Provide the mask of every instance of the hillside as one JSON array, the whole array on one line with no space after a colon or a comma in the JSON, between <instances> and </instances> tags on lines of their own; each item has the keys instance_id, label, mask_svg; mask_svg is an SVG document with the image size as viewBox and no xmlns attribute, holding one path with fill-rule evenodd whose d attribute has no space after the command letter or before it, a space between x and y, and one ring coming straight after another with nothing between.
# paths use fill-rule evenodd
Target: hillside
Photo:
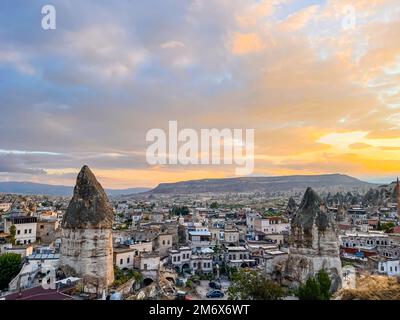
<instances>
[{"instance_id":1,"label":"hillside","mask_svg":"<svg viewBox=\"0 0 400 320\"><path fill-rule=\"evenodd\" d=\"M73 190L73 186L54 185L42 184L27 182L0 182L0 193L20 194L27 195L38 195L61 196L72 196ZM134 194L147 191L149 190L146 188L131 188L127 189L107 189L106 191L109 196L117 196L121 195Z\"/></svg>"},{"instance_id":2,"label":"hillside","mask_svg":"<svg viewBox=\"0 0 400 320\"><path fill-rule=\"evenodd\" d=\"M327 174L325 175L303 175L285 176L263 177L249 177L221 179L213 179L195 180L172 183L163 183L159 185L154 189L147 192L149 194L183 194L206 193L236 193L259 192L281 192L297 190L303 190L309 186L317 190L337 190L346 191L354 189L360 189L364 190L377 186L346 175L338 174Z\"/></svg>"}]
</instances>

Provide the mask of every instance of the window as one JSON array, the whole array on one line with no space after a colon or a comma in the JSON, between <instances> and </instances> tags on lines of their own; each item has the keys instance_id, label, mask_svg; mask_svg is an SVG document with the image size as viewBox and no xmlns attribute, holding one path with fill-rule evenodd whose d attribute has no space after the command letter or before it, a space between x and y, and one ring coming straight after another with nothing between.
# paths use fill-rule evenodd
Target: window
<instances>
[{"instance_id":1,"label":"window","mask_svg":"<svg viewBox=\"0 0 400 320\"><path fill-rule=\"evenodd\" d=\"M384 266L382 264L381 269L381 271L384 271Z\"/></svg>"},{"instance_id":2,"label":"window","mask_svg":"<svg viewBox=\"0 0 400 320\"><path fill-rule=\"evenodd\" d=\"M392 265L390 268L390 272L394 271L393 270Z\"/></svg>"},{"instance_id":3,"label":"window","mask_svg":"<svg viewBox=\"0 0 400 320\"><path fill-rule=\"evenodd\" d=\"M124 264L123 263L123 259L120 259L120 265Z\"/></svg>"},{"instance_id":4,"label":"window","mask_svg":"<svg viewBox=\"0 0 400 320\"><path fill-rule=\"evenodd\" d=\"M127 258L127 262L129 265L130 261L130 257Z\"/></svg>"},{"instance_id":5,"label":"window","mask_svg":"<svg viewBox=\"0 0 400 320\"><path fill-rule=\"evenodd\" d=\"M174 256L173 259L174 262L176 262L176 256Z\"/></svg>"},{"instance_id":6,"label":"window","mask_svg":"<svg viewBox=\"0 0 400 320\"><path fill-rule=\"evenodd\" d=\"M147 270L148 266L147 264L144 264L144 270Z\"/></svg>"},{"instance_id":7,"label":"window","mask_svg":"<svg viewBox=\"0 0 400 320\"><path fill-rule=\"evenodd\" d=\"M29 245L31 242L30 238L28 241Z\"/></svg>"},{"instance_id":8,"label":"window","mask_svg":"<svg viewBox=\"0 0 400 320\"><path fill-rule=\"evenodd\" d=\"M29 234L33 233L32 232L32 229L29 229Z\"/></svg>"},{"instance_id":9,"label":"window","mask_svg":"<svg viewBox=\"0 0 400 320\"><path fill-rule=\"evenodd\" d=\"M167 244L170 245L170 240L169 241L168 239Z\"/></svg>"},{"instance_id":10,"label":"window","mask_svg":"<svg viewBox=\"0 0 400 320\"><path fill-rule=\"evenodd\" d=\"M17 234L20 235L20 230L17 230Z\"/></svg>"},{"instance_id":11,"label":"window","mask_svg":"<svg viewBox=\"0 0 400 320\"><path fill-rule=\"evenodd\" d=\"M40 225L40 229L44 229L44 225Z\"/></svg>"},{"instance_id":12,"label":"window","mask_svg":"<svg viewBox=\"0 0 400 320\"><path fill-rule=\"evenodd\" d=\"M24 234L27 234L27 231L29 230L25 229L24 230Z\"/></svg>"},{"instance_id":13,"label":"window","mask_svg":"<svg viewBox=\"0 0 400 320\"><path fill-rule=\"evenodd\" d=\"M165 240L164 239L162 243L163 243L164 246L165 244Z\"/></svg>"}]
</instances>

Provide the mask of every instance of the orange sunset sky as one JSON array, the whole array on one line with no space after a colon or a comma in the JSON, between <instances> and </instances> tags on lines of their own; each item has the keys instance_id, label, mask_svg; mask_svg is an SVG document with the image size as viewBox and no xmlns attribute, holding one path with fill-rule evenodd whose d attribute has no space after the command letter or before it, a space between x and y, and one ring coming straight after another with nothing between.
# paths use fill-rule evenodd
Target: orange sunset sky
<instances>
[{"instance_id":1,"label":"orange sunset sky","mask_svg":"<svg viewBox=\"0 0 400 320\"><path fill-rule=\"evenodd\" d=\"M110 2L90 0L80 3L78 8L66 0L53 1L57 12L57 30L41 30L41 1L29 2L19 0L0 2L0 181L27 181L72 185L81 165L88 164L107 188L152 187L159 183L193 179L234 177L235 166L149 166L146 161L146 133L153 128L168 129L168 120L177 120L179 129L224 128L253 128L255 132L255 175L274 175L340 173L375 182L391 182L400 172L400 2L396 0L321 0L317 1L305 0L125 1Z\"/></svg>"}]
</instances>

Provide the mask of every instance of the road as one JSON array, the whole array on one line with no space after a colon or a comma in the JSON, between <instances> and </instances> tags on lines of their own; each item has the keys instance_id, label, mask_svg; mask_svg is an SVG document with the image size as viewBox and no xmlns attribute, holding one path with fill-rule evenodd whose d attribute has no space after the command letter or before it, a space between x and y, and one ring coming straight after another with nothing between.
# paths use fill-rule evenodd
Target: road
<instances>
[{"instance_id":1,"label":"road","mask_svg":"<svg viewBox=\"0 0 400 320\"><path fill-rule=\"evenodd\" d=\"M201 282L200 280L200 285L196 286L196 288L195 288L198 295L198 297L192 297L196 300L227 300L227 290L229 286L229 282L227 281L223 281L221 282L222 288L222 290L225 294L226 295L222 298L213 298L211 299L206 297L206 294L211 290L212 290L209 286L209 281L207 280L202 280Z\"/></svg>"}]
</instances>

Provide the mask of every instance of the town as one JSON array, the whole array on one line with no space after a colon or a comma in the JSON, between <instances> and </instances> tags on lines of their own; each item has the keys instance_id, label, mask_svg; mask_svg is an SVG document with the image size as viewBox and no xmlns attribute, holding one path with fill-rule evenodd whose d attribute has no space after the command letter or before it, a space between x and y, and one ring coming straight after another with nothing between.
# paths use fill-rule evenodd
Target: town
<instances>
[{"instance_id":1,"label":"town","mask_svg":"<svg viewBox=\"0 0 400 320\"><path fill-rule=\"evenodd\" d=\"M216 193L212 192L175 194L146 192L133 195L108 197L89 167L84 166L78 176L72 199L60 196L0 194L0 286L2 300L148 300L261 299L316 299L307 287L311 281L326 275L329 282L327 299L368 299L357 290L367 283L379 282L387 286L386 292L399 289L400 269L400 187L399 180L387 185L335 193L308 187L303 190L269 193ZM255 290L259 281L269 284L269 289ZM253 283L242 279L255 279ZM394 294L386 299L399 297Z\"/></svg>"}]
</instances>

